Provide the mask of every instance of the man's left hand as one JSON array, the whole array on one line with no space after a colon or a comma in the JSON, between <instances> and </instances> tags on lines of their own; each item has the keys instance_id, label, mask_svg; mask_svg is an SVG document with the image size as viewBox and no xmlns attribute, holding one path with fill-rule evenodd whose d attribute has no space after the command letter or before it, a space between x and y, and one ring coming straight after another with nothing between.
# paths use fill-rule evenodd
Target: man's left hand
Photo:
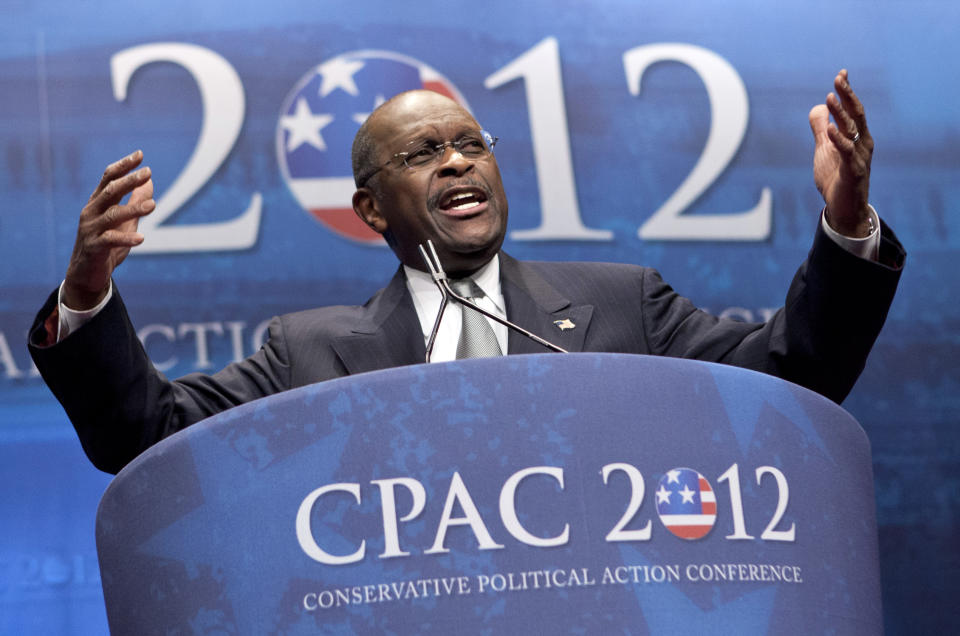
<instances>
[{"instance_id":1,"label":"man's left hand","mask_svg":"<svg viewBox=\"0 0 960 636\"><path fill-rule=\"evenodd\" d=\"M819 104L810 111L809 120L815 140L814 167L814 181L826 204L827 223L840 234L850 237L864 237L870 234L872 227L868 202L870 167L874 143L867 127L863 106L849 84L846 69L839 71L834 80L835 93L828 94L825 104ZM830 121L831 114L835 123Z\"/></svg>"}]
</instances>

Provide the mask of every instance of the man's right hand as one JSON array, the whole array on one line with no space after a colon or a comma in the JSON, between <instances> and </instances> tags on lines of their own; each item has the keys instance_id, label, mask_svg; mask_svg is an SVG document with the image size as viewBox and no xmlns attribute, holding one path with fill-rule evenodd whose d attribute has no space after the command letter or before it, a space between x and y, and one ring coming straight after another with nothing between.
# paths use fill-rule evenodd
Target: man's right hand
<instances>
[{"instance_id":1,"label":"man's right hand","mask_svg":"<svg viewBox=\"0 0 960 636\"><path fill-rule=\"evenodd\" d=\"M143 242L144 238L137 230L138 220L155 209L151 171L146 167L135 170L142 163L143 153L139 150L107 167L99 183L81 212L75 244L66 274L61 301L69 308L80 311L95 307L107 295L113 270L122 263L131 249ZM126 204L120 202L128 193L130 197Z\"/></svg>"}]
</instances>

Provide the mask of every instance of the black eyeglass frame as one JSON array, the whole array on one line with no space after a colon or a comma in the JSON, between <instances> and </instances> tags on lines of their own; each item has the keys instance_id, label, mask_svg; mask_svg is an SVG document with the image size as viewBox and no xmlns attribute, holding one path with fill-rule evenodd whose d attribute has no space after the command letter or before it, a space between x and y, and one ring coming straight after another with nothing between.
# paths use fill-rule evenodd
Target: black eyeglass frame
<instances>
[{"instance_id":1,"label":"black eyeglass frame","mask_svg":"<svg viewBox=\"0 0 960 636\"><path fill-rule=\"evenodd\" d=\"M433 164L442 157L446 148L451 147L461 155L470 159L481 159L493 154L493 149L499 138L482 129L480 129L480 140L484 145L482 153L475 155L464 152L460 145L470 142L477 141L476 137L468 136L434 145L424 144L412 151L407 151L396 153L387 161L359 180L357 187L363 187L375 175L386 167L400 159L405 167L412 169L418 169ZM410 156L426 148L436 151L423 162L411 164L408 160Z\"/></svg>"}]
</instances>

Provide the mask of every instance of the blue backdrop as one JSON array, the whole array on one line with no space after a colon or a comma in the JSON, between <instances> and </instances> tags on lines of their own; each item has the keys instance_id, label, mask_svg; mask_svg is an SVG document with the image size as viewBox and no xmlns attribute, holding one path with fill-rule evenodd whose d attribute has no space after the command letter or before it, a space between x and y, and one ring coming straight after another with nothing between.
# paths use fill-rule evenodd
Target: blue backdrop
<instances>
[{"instance_id":1,"label":"blue backdrop","mask_svg":"<svg viewBox=\"0 0 960 636\"><path fill-rule=\"evenodd\" d=\"M0 31L0 583L0 633L102 633L106 626L92 534L96 504L110 478L88 465L66 418L32 368L24 341L33 314L64 273L80 209L107 163L142 147L161 198L144 246L123 265L116 278L152 358L169 375L216 368L257 348L269 316L309 305L361 302L386 281L396 266L391 252L355 232L349 221L348 144L362 116L393 91L422 84L455 95L500 139L496 152L512 207L506 250L521 258L623 261L656 266L676 289L711 311L760 320L778 305L811 241L821 202L812 180L808 110L829 92L835 71L847 66L877 141L870 199L911 253L898 296L866 370L844 406L861 422L873 444L886 624L891 633L943 632L958 623L960 475L960 389L957 284L958 123L957 6L938 0L865 5L850 2L724 3L565 2L489 3L454 10L444 3L207 2L147 4L6 1Z\"/></svg>"}]
</instances>

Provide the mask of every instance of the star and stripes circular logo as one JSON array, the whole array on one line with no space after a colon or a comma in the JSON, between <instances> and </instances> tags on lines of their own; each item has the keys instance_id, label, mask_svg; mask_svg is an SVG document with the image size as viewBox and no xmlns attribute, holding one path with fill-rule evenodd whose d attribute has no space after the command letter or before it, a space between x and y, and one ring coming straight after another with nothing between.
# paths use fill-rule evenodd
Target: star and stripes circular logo
<instances>
[{"instance_id":1,"label":"star and stripes circular logo","mask_svg":"<svg viewBox=\"0 0 960 636\"><path fill-rule=\"evenodd\" d=\"M350 156L353 139L359 127L376 107L400 92L415 89L432 90L453 99L469 111L469 106L454 85L434 69L415 59L388 51L365 50L345 53L320 64L301 77L284 101L276 132L278 162L285 181L301 207L325 226L339 235L359 242L374 244L382 242L381 237L370 229L357 217L352 208L354 186Z\"/></svg>"},{"instance_id":2,"label":"star and stripes circular logo","mask_svg":"<svg viewBox=\"0 0 960 636\"><path fill-rule=\"evenodd\" d=\"M706 477L691 468L676 468L669 471L660 479L656 493L657 512L664 526L673 534L684 539L693 540L702 538L710 532L716 520L717 505L714 492Z\"/></svg>"}]
</instances>

